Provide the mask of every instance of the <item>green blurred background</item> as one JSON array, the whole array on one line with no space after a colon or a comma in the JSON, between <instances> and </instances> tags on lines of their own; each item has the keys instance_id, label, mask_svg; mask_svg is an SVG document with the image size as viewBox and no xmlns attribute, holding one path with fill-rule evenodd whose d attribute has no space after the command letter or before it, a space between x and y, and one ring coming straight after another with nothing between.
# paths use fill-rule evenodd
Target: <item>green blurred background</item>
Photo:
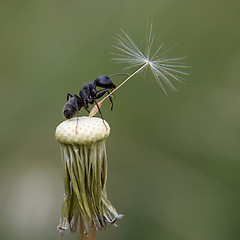
<instances>
[{"instance_id":1,"label":"green blurred background","mask_svg":"<svg viewBox=\"0 0 240 240\"><path fill-rule=\"evenodd\" d=\"M147 17L153 19L155 38L169 46L177 44L169 53L168 57L188 56L187 64L192 66L186 85L177 86L179 92L171 92L168 88L169 96L165 95L153 79L139 75L118 91L114 100L114 111L110 112L108 103L102 109L105 118L111 126L111 135L107 143L109 167L108 188L109 198L118 211L126 216L119 222L120 228L109 226L107 231L97 233L97 239L180 240L232 240L239 239L240 231L240 149L239 145L240 135L240 83L239 79L240 57L240 32L239 1L204 0L200 1L180 0L138 0L104 1L56 0L9 1L0 0L0 49L1 143L0 176L1 198L0 240L14 239L23 240L34 239L79 239L79 236L68 233L62 238L58 234L56 227L59 222L63 193L62 170L59 145L55 140L54 133L56 126L63 120L62 111L67 92L77 93L83 85L101 75L123 72L122 66L111 61L113 38L121 27L140 42L144 40L144 32ZM114 79L115 84L119 84L124 79L120 77Z\"/></svg>"}]
</instances>

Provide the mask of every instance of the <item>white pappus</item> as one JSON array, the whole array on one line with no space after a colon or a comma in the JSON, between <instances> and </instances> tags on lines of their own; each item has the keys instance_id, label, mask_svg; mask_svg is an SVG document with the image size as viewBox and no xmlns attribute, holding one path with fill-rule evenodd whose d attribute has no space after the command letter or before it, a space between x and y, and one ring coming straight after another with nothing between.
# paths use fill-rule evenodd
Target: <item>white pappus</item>
<instances>
[{"instance_id":1,"label":"white pappus","mask_svg":"<svg viewBox=\"0 0 240 240\"><path fill-rule=\"evenodd\" d=\"M161 52L164 44L160 44L156 51L153 51L154 39L154 35L152 32L152 24L151 24L147 33L146 50L145 55L139 48L125 31L121 29L122 33L117 35L116 39L116 43L113 47L119 50L122 53L112 53L117 56L113 59L120 63L127 63L131 65L126 68L141 66L141 70L145 68L145 67L149 67L154 77L158 83L165 93L167 93L163 84L163 82L172 89L176 91L176 89L170 80L175 80L181 83L184 75L188 75L189 74L181 70L184 68L188 68L189 66L184 65L184 62L180 62L187 57L172 58L168 59L164 56L166 51Z\"/></svg>"}]
</instances>

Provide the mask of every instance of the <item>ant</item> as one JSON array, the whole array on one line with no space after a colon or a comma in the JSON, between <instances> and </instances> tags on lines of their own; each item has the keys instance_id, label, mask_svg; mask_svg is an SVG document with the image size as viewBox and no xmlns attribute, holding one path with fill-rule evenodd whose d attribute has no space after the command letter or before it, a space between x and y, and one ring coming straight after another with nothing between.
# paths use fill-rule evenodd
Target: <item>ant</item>
<instances>
[{"instance_id":1,"label":"ant","mask_svg":"<svg viewBox=\"0 0 240 240\"><path fill-rule=\"evenodd\" d=\"M79 96L75 94L73 96L71 93L67 93L67 102L64 107L63 110L63 114L66 119L71 119L74 115L78 113L83 106L87 112L90 113L88 109L88 104L94 104L94 102L97 106L102 119L103 119L103 117L100 109L97 103L96 99L98 99L102 97L106 93L110 94L110 92L108 89L112 90L116 88L115 84L112 82L110 78L115 76L122 75L130 75L126 73L117 73L110 76L100 76L96 78L96 80L90 82L84 85L81 89L79 93ZM111 111L113 108L113 103L111 95L109 95L109 99L111 104ZM97 90L96 87L100 87L104 89L101 90Z\"/></svg>"}]
</instances>

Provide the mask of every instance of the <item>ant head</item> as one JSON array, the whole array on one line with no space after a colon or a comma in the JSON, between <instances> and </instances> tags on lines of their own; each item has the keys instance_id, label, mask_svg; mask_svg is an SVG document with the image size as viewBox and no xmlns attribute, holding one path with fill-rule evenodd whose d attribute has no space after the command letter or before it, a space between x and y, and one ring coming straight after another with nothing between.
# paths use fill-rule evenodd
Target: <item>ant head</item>
<instances>
[{"instance_id":1,"label":"ant head","mask_svg":"<svg viewBox=\"0 0 240 240\"><path fill-rule=\"evenodd\" d=\"M116 88L115 84L112 82L108 76L100 76L98 77L97 77L95 81L96 85L96 86L110 89L115 88Z\"/></svg>"}]
</instances>

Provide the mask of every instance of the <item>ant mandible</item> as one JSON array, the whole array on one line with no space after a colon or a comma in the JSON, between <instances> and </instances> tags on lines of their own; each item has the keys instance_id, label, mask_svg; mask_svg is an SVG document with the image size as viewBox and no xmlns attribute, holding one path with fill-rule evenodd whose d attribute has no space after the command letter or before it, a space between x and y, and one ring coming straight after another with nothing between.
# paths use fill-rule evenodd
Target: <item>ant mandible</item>
<instances>
[{"instance_id":1,"label":"ant mandible","mask_svg":"<svg viewBox=\"0 0 240 240\"><path fill-rule=\"evenodd\" d=\"M63 114L66 119L71 119L74 115L78 113L83 106L89 114L90 113L88 109L88 104L94 104L94 102L97 106L102 119L103 119L103 117L100 109L97 103L96 99L98 99L102 97L106 93L110 94L110 92L108 89L114 90L112 89L116 88L115 84L111 81L110 77L112 77L120 75L130 75L126 73L117 73L110 76L101 76L97 77L95 81L92 81L84 85L81 89L79 93L79 96L75 94L73 96L71 93L67 93L67 102L64 107L63 110ZM111 111L113 108L113 103L111 95L109 95L109 99L111 104ZM97 90L96 87L100 87L104 89L101 90Z\"/></svg>"}]
</instances>

